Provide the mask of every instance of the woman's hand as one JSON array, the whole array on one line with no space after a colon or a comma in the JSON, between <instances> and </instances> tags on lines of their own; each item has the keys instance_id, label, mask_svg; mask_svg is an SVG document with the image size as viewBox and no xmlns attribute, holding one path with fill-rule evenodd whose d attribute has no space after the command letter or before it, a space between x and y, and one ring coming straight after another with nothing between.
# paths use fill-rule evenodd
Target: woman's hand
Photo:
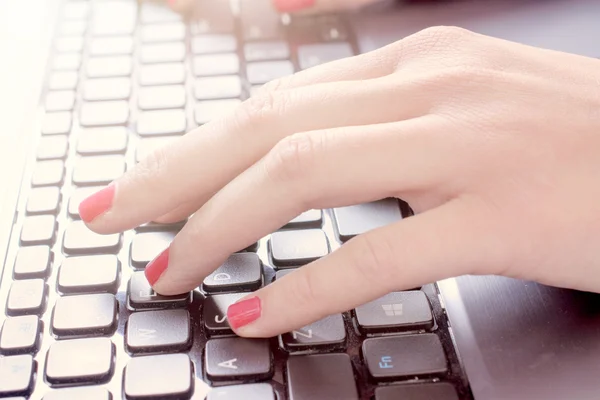
<instances>
[{"instance_id":1,"label":"woman's hand","mask_svg":"<svg viewBox=\"0 0 600 400\"><path fill-rule=\"evenodd\" d=\"M229 319L239 335L258 337L270 336L295 329L333 313L342 312L388 293L464 274L494 274L534 280L547 284L600 292L600 61L510 43L455 28L430 28L376 51L316 67L267 85L260 93L242 104L233 114L194 130L167 148L154 153L104 191L82 203L81 214L92 230L102 233L120 232L151 220L175 221L195 212L168 250L147 267L147 275L158 293L174 294L192 290L233 252L245 248L307 210L350 205L394 196L407 201L418 215L356 237L330 255L301 268L247 297L252 299L229 308Z\"/></svg>"},{"instance_id":2,"label":"woman's hand","mask_svg":"<svg viewBox=\"0 0 600 400\"><path fill-rule=\"evenodd\" d=\"M370 4L378 2L383 0L272 0L275 7L281 12L297 13L295 12L311 13L328 12L344 10L354 10ZM193 5L198 0L168 0L169 5L174 9L178 11L184 11ZM251 4L253 0L244 0Z\"/></svg>"}]
</instances>

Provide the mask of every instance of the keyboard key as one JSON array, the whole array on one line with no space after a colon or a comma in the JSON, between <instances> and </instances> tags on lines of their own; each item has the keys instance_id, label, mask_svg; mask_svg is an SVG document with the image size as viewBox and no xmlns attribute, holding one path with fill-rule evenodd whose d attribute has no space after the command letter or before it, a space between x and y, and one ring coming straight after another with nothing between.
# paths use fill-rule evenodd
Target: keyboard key
<instances>
[{"instance_id":1,"label":"keyboard key","mask_svg":"<svg viewBox=\"0 0 600 400\"><path fill-rule=\"evenodd\" d=\"M91 338L87 339L79 339L53 342L48 351L45 369L45 375L46 379L50 384L54 385L74 383L81 384L103 383L109 380L114 369L113 360L115 353L115 347L109 338Z\"/></svg>"},{"instance_id":2,"label":"keyboard key","mask_svg":"<svg viewBox=\"0 0 600 400\"><path fill-rule=\"evenodd\" d=\"M276 280L282 279L285 276L295 271L297 269L285 269L283 270L279 270L276 272L275 279Z\"/></svg>"},{"instance_id":3,"label":"keyboard key","mask_svg":"<svg viewBox=\"0 0 600 400\"><path fill-rule=\"evenodd\" d=\"M235 29L235 23L230 4L226 1L215 2L214 0L201 0L196 2L199 5L197 14L195 15L190 27L193 35L199 35L211 33L232 33Z\"/></svg>"},{"instance_id":4,"label":"keyboard key","mask_svg":"<svg viewBox=\"0 0 600 400\"><path fill-rule=\"evenodd\" d=\"M47 112L58 111L68 111L73 109L75 102L75 93L72 91L65 90L63 91L52 91L48 93L46 97L45 108Z\"/></svg>"},{"instance_id":5,"label":"keyboard key","mask_svg":"<svg viewBox=\"0 0 600 400\"><path fill-rule=\"evenodd\" d=\"M75 336L93 336L110 335L115 331L117 324L117 314L118 304L114 294L91 294L61 297L57 298L52 315L51 327L54 334L60 337Z\"/></svg>"},{"instance_id":6,"label":"keyboard key","mask_svg":"<svg viewBox=\"0 0 600 400\"><path fill-rule=\"evenodd\" d=\"M194 114L196 123L200 124L204 124L232 113L242 102L238 99L227 99L225 100L214 100L197 102L196 105Z\"/></svg>"},{"instance_id":7,"label":"keyboard key","mask_svg":"<svg viewBox=\"0 0 600 400\"><path fill-rule=\"evenodd\" d=\"M260 288L262 281L262 266L259 256L254 253L238 253L230 256L225 263L204 279L202 287L205 291L210 293L240 291L252 291Z\"/></svg>"},{"instance_id":8,"label":"keyboard key","mask_svg":"<svg viewBox=\"0 0 600 400\"><path fill-rule=\"evenodd\" d=\"M57 225L54 215L42 215L40 216L34 216L26 217L21 230L20 241L21 245L52 245L55 240Z\"/></svg>"},{"instance_id":9,"label":"keyboard key","mask_svg":"<svg viewBox=\"0 0 600 400\"><path fill-rule=\"evenodd\" d=\"M41 314L44 310L46 301L47 287L43 279L31 279L29 280L23 280L13 281L8 297L6 310L8 315L16 316L14 315L35 314Z\"/></svg>"},{"instance_id":10,"label":"keyboard key","mask_svg":"<svg viewBox=\"0 0 600 400\"><path fill-rule=\"evenodd\" d=\"M185 69L182 63L164 63L166 64L148 65L142 65L139 71L139 81L140 85L145 86L159 85L182 84L185 82Z\"/></svg>"},{"instance_id":11,"label":"keyboard key","mask_svg":"<svg viewBox=\"0 0 600 400\"><path fill-rule=\"evenodd\" d=\"M90 79L85 81L83 89L83 99L86 101L127 100L131 93L131 83L129 78L102 78L100 79Z\"/></svg>"},{"instance_id":12,"label":"keyboard key","mask_svg":"<svg viewBox=\"0 0 600 400\"><path fill-rule=\"evenodd\" d=\"M181 398L189 398L194 388L192 363L187 354L169 354L167 355L157 355L131 358L126 367L124 373L123 391L127 400L152 399Z\"/></svg>"},{"instance_id":13,"label":"keyboard key","mask_svg":"<svg viewBox=\"0 0 600 400\"><path fill-rule=\"evenodd\" d=\"M141 46L140 60L144 64L167 63L174 62L180 62L185 59L186 51L185 45L183 43L176 42L172 43L148 44Z\"/></svg>"},{"instance_id":14,"label":"keyboard key","mask_svg":"<svg viewBox=\"0 0 600 400\"><path fill-rule=\"evenodd\" d=\"M78 76L77 72L71 71L67 71L63 72L56 72L51 75L49 82L48 88L51 90L74 90L77 86L78 80Z\"/></svg>"},{"instance_id":15,"label":"keyboard key","mask_svg":"<svg viewBox=\"0 0 600 400\"><path fill-rule=\"evenodd\" d=\"M126 165L124 157L120 155L107 155L101 156L82 157L77 160L73 172L73 183L79 186L101 185L105 185L110 183L124 173L126 169Z\"/></svg>"},{"instance_id":16,"label":"keyboard key","mask_svg":"<svg viewBox=\"0 0 600 400\"><path fill-rule=\"evenodd\" d=\"M50 214L56 214L59 209L61 198L59 187L44 187L32 189L28 197L26 208L27 215Z\"/></svg>"},{"instance_id":17,"label":"keyboard key","mask_svg":"<svg viewBox=\"0 0 600 400\"><path fill-rule=\"evenodd\" d=\"M36 352L39 346L40 339L41 323L38 317L33 315L10 317L5 320L0 333L0 353L5 354L12 354Z\"/></svg>"},{"instance_id":18,"label":"keyboard key","mask_svg":"<svg viewBox=\"0 0 600 400\"><path fill-rule=\"evenodd\" d=\"M343 241L347 241L353 237L366 232L398 221L402 219L399 203L396 199L385 199L385 200L339 208L333 208L334 220L334 227L339 239Z\"/></svg>"},{"instance_id":19,"label":"keyboard key","mask_svg":"<svg viewBox=\"0 0 600 400\"><path fill-rule=\"evenodd\" d=\"M253 62L247 64L247 79L252 84L264 84L273 80L294 74L294 67L291 61L273 61Z\"/></svg>"},{"instance_id":20,"label":"keyboard key","mask_svg":"<svg viewBox=\"0 0 600 400\"><path fill-rule=\"evenodd\" d=\"M86 66L88 78L103 78L129 76L131 74L133 66L132 59L130 56L115 56L113 57L97 57L89 59Z\"/></svg>"},{"instance_id":21,"label":"keyboard key","mask_svg":"<svg viewBox=\"0 0 600 400\"><path fill-rule=\"evenodd\" d=\"M132 353L155 352L169 351L170 352L178 352L188 349L191 344L191 331L190 316L187 310L179 309L174 310L169 310L149 311L133 313L129 318L126 331L126 342L127 350Z\"/></svg>"},{"instance_id":22,"label":"keyboard key","mask_svg":"<svg viewBox=\"0 0 600 400\"><path fill-rule=\"evenodd\" d=\"M137 2L109 1L94 3L93 17L91 22L93 35L98 36L131 35L135 29L137 17Z\"/></svg>"},{"instance_id":23,"label":"keyboard key","mask_svg":"<svg viewBox=\"0 0 600 400\"><path fill-rule=\"evenodd\" d=\"M61 135L59 136L54 136L42 137L38 146L37 157L38 160L65 159L67 155L68 149L68 141L66 137Z\"/></svg>"},{"instance_id":24,"label":"keyboard key","mask_svg":"<svg viewBox=\"0 0 600 400\"><path fill-rule=\"evenodd\" d=\"M149 233L139 233L135 235L132 241L130 254L131 264L134 268L145 268L147 264L159 255L164 250L168 247L176 236L176 232L153 232Z\"/></svg>"},{"instance_id":25,"label":"keyboard key","mask_svg":"<svg viewBox=\"0 0 600 400\"><path fill-rule=\"evenodd\" d=\"M52 66L53 70L60 71L74 71L78 70L81 64L81 56L78 54L74 54L71 53L67 54L58 54L54 56Z\"/></svg>"},{"instance_id":26,"label":"keyboard key","mask_svg":"<svg viewBox=\"0 0 600 400\"><path fill-rule=\"evenodd\" d=\"M84 41L82 37L63 37L57 39L55 45L56 50L60 53L80 53L83 48Z\"/></svg>"},{"instance_id":27,"label":"keyboard key","mask_svg":"<svg viewBox=\"0 0 600 400\"><path fill-rule=\"evenodd\" d=\"M206 400L238 400L243 398L245 400L276 400L276 397L270 384L264 383L256 383L258 384L235 385L215 388L209 392Z\"/></svg>"},{"instance_id":28,"label":"keyboard key","mask_svg":"<svg viewBox=\"0 0 600 400\"><path fill-rule=\"evenodd\" d=\"M78 388L69 388L47 391L42 400L83 400L81 399L90 400L113 400L109 391L102 387L82 387Z\"/></svg>"},{"instance_id":29,"label":"keyboard key","mask_svg":"<svg viewBox=\"0 0 600 400\"><path fill-rule=\"evenodd\" d=\"M207 54L224 53L235 52L237 49L237 40L234 35L224 34L213 34L211 35L203 35L197 36L192 39L191 46L193 54Z\"/></svg>"},{"instance_id":30,"label":"keyboard key","mask_svg":"<svg viewBox=\"0 0 600 400\"><path fill-rule=\"evenodd\" d=\"M87 29L87 21L68 21L64 22L60 25L59 34L61 36L83 36Z\"/></svg>"},{"instance_id":31,"label":"keyboard key","mask_svg":"<svg viewBox=\"0 0 600 400\"><path fill-rule=\"evenodd\" d=\"M349 43L342 42L340 43L323 43L302 45L298 47L298 58L300 67L302 70L306 69L329 62L344 58L353 56L354 52Z\"/></svg>"},{"instance_id":32,"label":"keyboard key","mask_svg":"<svg viewBox=\"0 0 600 400\"><path fill-rule=\"evenodd\" d=\"M153 308L172 308L185 307L191 300L191 293L187 293L171 296L164 296L155 292L151 287L143 272L134 272L131 276L128 287L128 305L132 308L136 309Z\"/></svg>"},{"instance_id":33,"label":"keyboard key","mask_svg":"<svg viewBox=\"0 0 600 400\"><path fill-rule=\"evenodd\" d=\"M197 100L211 100L216 99L239 98L242 93L242 85L240 77L235 75L226 76L203 78L196 79L194 89L194 95Z\"/></svg>"},{"instance_id":34,"label":"keyboard key","mask_svg":"<svg viewBox=\"0 0 600 400\"><path fill-rule=\"evenodd\" d=\"M136 162L139 162L150 154L158 149L163 147L167 145L171 142L177 138L174 137L152 137L148 138L143 138L138 142L138 146L136 150Z\"/></svg>"},{"instance_id":35,"label":"keyboard key","mask_svg":"<svg viewBox=\"0 0 600 400\"><path fill-rule=\"evenodd\" d=\"M105 253L115 253L119 250L121 242L121 233L105 235L98 234L92 231L81 221L74 221L69 224L65 230L63 241L63 251L68 254L82 254Z\"/></svg>"},{"instance_id":36,"label":"keyboard key","mask_svg":"<svg viewBox=\"0 0 600 400\"><path fill-rule=\"evenodd\" d=\"M395 400L400 399L423 400L429 400L433 399L438 400L459 400L459 398L454 387L448 383L443 382L441 383L429 383L409 385L400 385L396 386L380 387L375 390L375 400Z\"/></svg>"},{"instance_id":37,"label":"keyboard key","mask_svg":"<svg viewBox=\"0 0 600 400\"><path fill-rule=\"evenodd\" d=\"M25 395L31 392L33 384L33 378L35 370L35 363L31 355L15 355L17 356L0 357L0 396L17 395Z\"/></svg>"},{"instance_id":38,"label":"keyboard key","mask_svg":"<svg viewBox=\"0 0 600 400\"><path fill-rule=\"evenodd\" d=\"M193 57L193 71L196 76L210 76L221 75L238 74L240 70L240 62L237 54L233 53L225 53L221 54L201 55Z\"/></svg>"},{"instance_id":39,"label":"keyboard key","mask_svg":"<svg viewBox=\"0 0 600 400\"><path fill-rule=\"evenodd\" d=\"M247 62L278 60L287 60L290 56L290 52L289 45L284 41L270 41L266 42L254 42L245 44L244 51L245 58Z\"/></svg>"},{"instance_id":40,"label":"keyboard key","mask_svg":"<svg viewBox=\"0 0 600 400\"><path fill-rule=\"evenodd\" d=\"M85 103L81 106L80 120L80 124L85 127L119 125L123 125L127 123L129 118L129 104L125 101L109 101L105 102Z\"/></svg>"},{"instance_id":41,"label":"keyboard key","mask_svg":"<svg viewBox=\"0 0 600 400\"><path fill-rule=\"evenodd\" d=\"M70 217L76 219L80 219L78 208L80 203L85 199L91 195L102 189L102 187L83 187L81 188L77 188L71 195L69 199L68 208L68 213Z\"/></svg>"},{"instance_id":42,"label":"keyboard key","mask_svg":"<svg viewBox=\"0 0 600 400\"><path fill-rule=\"evenodd\" d=\"M322 211L313 209L305 212L295 218L286 225L285 228L320 228L322 225Z\"/></svg>"},{"instance_id":43,"label":"keyboard key","mask_svg":"<svg viewBox=\"0 0 600 400\"><path fill-rule=\"evenodd\" d=\"M392 380L400 378L408 378L420 375L428 375L444 373L447 371L447 363L441 343L437 335L433 334L419 334L417 335L408 335L366 339L362 345L362 353L368 368L370 376L376 380Z\"/></svg>"},{"instance_id":44,"label":"keyboard key","mask_svg":"<svg viewBox=\"0 0 600 400\"><path fill-rule=\"evenodd\" d=\"M269 378L272 374L272 365L271 354L268 340L264 339L249 339L235 337L237 338L228 338L212 339L207 342L205 346L205 357L204 357L206 372L209 379L216 381L224 381L239 380L252 381Z\"/></svg>"},{"instance_id":45,"label":"keyboard key","mask_svg":"<svg viewBox=\"0 0 600 400\"><path fill-rule=\"evenodd\" d=\"M346 336L344 322L341 314L334 314L304 327L285 334L281 335L281 341L283 348L289 351L301 351L314 348L325 348L329 350L340 349L344 347Z\"/></svg>"},{"instance_id":46,"label":"keyboard key","mask_svg":"<svg viewBox=\"0 0 600 400\"><path fill-rule=\"evenodd\" d=\"M281 17L273 6L271 1L267 0L244 0L240 2L240 15L242 23L242 32L243 36L246 41L255 41L269 39L279 38L283 36L283 27L281 21Z\"/></svg>"},{"instance_id":47,"label":"keyboard key","mask_svg":"<svg viewBox=\"0 0 600 400\"><path fill-rule=\"evenodd\" d=\"M152 110L176 108L184 108L186 101L186 93L183 85L174 85L170 86L163 86L140 88L138 95L138 107L142 110Z\"/></svg>"},{"instance_id":48,"label":"keyboard key","mask_svg":"<svg viewBox=\"0 0 600 400\"><path fill-rule=\"evenodd\" d=\"M57 160L50 161L42 161L37 163L32 176L32 186L36 187L43 186L58 186L62 185L65 170L63 161Z\"/></svg>"},{"instance_id":49,"label":"keyboard key","mask_svg":"<svg viewBox=\"0 0 600 400\"><path fill-rule=\"evenodd\" d=\"M29 247L20 247L17 253L13 269L13 275L15 279L45 278L49 273L50 269L50 265L53 260L53 256L48 246L31 246Z\"/></svg>"},{"instance_id":50,"label":"keyboard key","mask_svg":"<svg viewBox=\"0 0 600 400\"><path fill-rule=\"evenodd\" d=\"M67 112L59 112L55 113L49 113L45 114L43 121L42 130L42 135L58 135L69 134L71 129L72 121L71 113Z\"/></svg>"},{"instance_id":51,"label":"keyboard key","mask_svg":"<svg viewBox=\"0 0 600 400\"><path fill-rule=\"evenodd\" d=\"M404 292L396 292L388 294L378 299L360 306L355 309L355 314L359 328L363 334L367 333L386 332L396 330L412 330L431 329L434 323L431 308L424 292L420 291L408 291Z\"/></svg>"},{"instance_id":52,"label":"keyboard key","mask_svg":"<svg viewBox=\"0 0 600 400\"><path fill-rule=\"evenodd\" d=\"M349 36L348 29L342 20L342 19L335 15L322 15L318 17L319 35L320 39L327 42L338 41L343 41L348 40Z\"/></svg>"},{"instance_id":53,"label":"keyboard key","mask_svg":"<svg viewBox=\"0 0 600 400\"><path fill-rule=\"evenodd\" d=\"M170 9L166 6L162 4L150 3L146 2L141 4L140 19L143 24L155 24L160 23L180 21L182 19L182 15Z\"/></svg>"},{"instance_id":54,"label":"keyboard key","mask_svg":"<svg viewBox=\"0 0 600 400\"><path fill-rule=\"evenodd\" d=\"M178 21L140 27L141 42L145 43L160 42L182 41L185 39L186 31L185 23Z\"/></svg>"},{"instance_id":55,"label":"keyboard key","mask_svg":"<svg viewBox=\"0 0 600 400\"><path fill-rule=\"evenodd\" d=\"M205 299L203 307L203 319L205 327L209 334L213 335L224 334L230 334L232 332L227 319L227 310L230 305L233 304L245 296L247 294L236 293L238 294L226 294L209 296Z\"/></svg>"},{"instance_id":56,"label":"keyboard key","mask_svg":"<svg viewBox=\"0 0 600 400\"><path fill-rule=\"evenodd\" d=\"M185 133L187 126L185 110L159 110L157 111L147 111L139 114L137 125L137 133L141 136L175 135Z\"/></svg>"},{"instance_id":57,"label":"keyboard key","mask_svg":"<svg viewBox=\"0 0 600 400\"><path fill-rule=\"evenodd\" d=\"M305 264L325 256L329 253L329 246L327 238L324 232L319 229L311 229L307 230L287 231L276 232L271 235L270 244L271 254L274 264L278 266L296 266Z\"/></svg>"},{"instance_id":58,"label":"keyboard key","mask_svg":"<svg viewBox=\"0 0 600 400\"><path fill-rule=\"evenodd\" d=\"M63 18L66 20L81 20L85 19L88 15L89 9L89 4L84 2L69 2L64 5L62 12Z\"/></svg>"},{"instance_id":59,"label":"keyboard key","mask_svg":"<svg viewBox=\"0 0 600 400\"><path fill-rule=\"evenodd\" d=\"M355 400L359 399L350 358L347 354L322 354L318 355L294 356L289 358L287 362L287 379L289 394L289 400L307 400L318 399Z\"/></svg>"},{"instance_id":60,"label":"keyboard key","mask_svg":"<svg viewBox=\"0 0 600 400\"><path fill-rule=\"evenodd\" d=\"M135 228L136 231L141 232L163 232L167 231L176 232L181 230L187 221L187 217L182 220L177 222L169 223L161 223L152 221L141 225Z\"/></svg>"},{"instance_id":61,"label":"keyboard key","mask_svg":"<svg viewBox=\"0 0 600 400\"><path fill-rule=\"evenodd\" d=\"M100 56L105 56L128 55L132 54L134 45L133 38L126 36L119 37L96 38L91 41L90 46L90 55L95 57Z\"/></svg>"},{"instance_id":62,"label":"keyboard key","mask_svg":"<svg viewBox=\"0 0 600 400\"><path fill-rule=\"evenodd\" d=\"M84 129L80 134L77 145L77 152L81 155L92 155L115 154L120 154L125 153L128 141L128 130L124 127L106 127L102 128L92 128Z\"/></svg>"},{"instance_id":63,"label":"keyboard key","mask_svg":"<svg viewBox=\"0 0 600 400\"><path fill-rule=\"evenodd\" d=\"M116 293L119 285L120 271L120 263L116 256L112 255L95 255L93 256L69 257L64 259L59 271L57 283L58 290L62 293L70 294L73 293Z\"/></svg>"}]
</instances>

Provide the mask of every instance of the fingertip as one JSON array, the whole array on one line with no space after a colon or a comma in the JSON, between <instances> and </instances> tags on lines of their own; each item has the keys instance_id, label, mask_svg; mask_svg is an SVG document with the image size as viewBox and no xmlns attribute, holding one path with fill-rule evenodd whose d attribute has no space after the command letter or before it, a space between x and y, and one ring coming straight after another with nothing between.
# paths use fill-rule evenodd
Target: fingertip
<instances>
[{"instance_id":1,"label":"fingertip","mask_svg":"<svg viewBox=\"0 0 600 400\"><path fill-rule=\"evenodd\" d=\"M230 326L239 336L250 337L256 336L252 328L252 324L260 318L262 314L262 306L260 298L254 295L253 296L242 299L228 307L227 314L227 318Z\"/></svg>"},{"instance_id":2,"label":"fingertip","mask_svg":"<svg viewBox=\"0 0 600 400\"><path fill-rule=\"evenodd\" d=\"M111 184L86 198L80 204L78 208L79 214L81 218L86 224L90 224L100 216L104 214L112 207L115 191L115 185Z\"/></svg>"}]
</instances>

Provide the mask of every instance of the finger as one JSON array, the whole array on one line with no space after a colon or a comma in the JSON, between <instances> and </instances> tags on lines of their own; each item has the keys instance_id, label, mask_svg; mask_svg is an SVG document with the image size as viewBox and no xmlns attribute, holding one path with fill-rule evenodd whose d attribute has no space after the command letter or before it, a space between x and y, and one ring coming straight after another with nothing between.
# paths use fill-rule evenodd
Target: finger
<instances>
[{"instance_id":1,"label":"finger","mask_svg":"<svg viewBox=\"0 0 600 400\"><path fill-rule=\"evenodd\" d=\"M232 253L244 248L284 225L303 211L314 208L321 209L360 203L392 196L406 198L407 193L417 190L424 191L444 181L449 169L439 168L439 162L448 152L446 141L436 140L434 133L441 130L431 116L402 122L311 132L292 136L279 143L267 156L221 190L194 215L172 243L168 268L164 265L151 263L146 269L151 276L151 283L156 291L162 294L182 293L196 286Z\"/></svg>"},{"instance_id":2,"label":"finger","mask_svg":"<svg viewBox=\"0 0 600 400\"><path fill-rule=\"evenodd\" d=\"M412 93L407 83L406 97L412 100L400 106L394 100L398 93L398 83L389 76L361 83L343 82L333 82L287 91L273 92L249 100L232 115L208 124L157 150L139 163L116 182L108 193L102 192L81 202L80 211L83 219L94 232L107 233L126 230L170 212L176 206L195 199L202 204L227 183L261 158L282 138L296 132L344 126L364 125L408 119L422 115L429 107L426 98L418 93Z\"/></svg>"},{"instance_id":3,"label":"finger","mask_svg":"<svg viewBox=\"0 0 600 400\"><path fill-rule=\"evenodd\" d=\"M238 335L250 337L269 337L294 330L333 314L347 311L396 290L404 290L447 278L467 274L487 272L481 268L488 266L490 260L499 261L503 259L502 248L493 236L494 231L477 222L477 213L471 209L472 203L461 200L453 201L427 212L361 235L348 242L332 254L297 270L231 306L228 311L228 320Z\"/></svg>"},{"instance_id":4,"label":"finger","mask_svg":"<svg viewBox=\"0 0 600 400\"><path fill-rule=\"evenodd\" d=\"M184 220L194 213L198 208L194 202L187 202L177 207L171 211L159 217L154 219L154 222L165 224L169 224L179 222Z\"/></svg>"}]
</instances>

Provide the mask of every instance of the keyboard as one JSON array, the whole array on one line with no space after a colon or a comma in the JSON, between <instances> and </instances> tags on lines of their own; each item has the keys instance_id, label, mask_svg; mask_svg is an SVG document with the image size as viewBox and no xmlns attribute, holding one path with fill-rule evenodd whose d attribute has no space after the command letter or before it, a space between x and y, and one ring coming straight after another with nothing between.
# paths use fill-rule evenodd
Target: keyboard
<instances>
[{"instance_id":1,"label":"keyboard","mask_svg":"<svg viewBox=\"0 0 600 400\"><path fill-rule=\"evenodd\" d=\"M234 336L226 318L227 306L249 293L335 250L357 234L412 216L409 206L400 200L390 199L329 210L309 210L249 248L232 255L194 291L176 296L161 296L151 289L143 274L144 266L167 246L185 222L165 225L151 222L122 234L98 235L87 229L77 214L80 200L112 181L154 149L233 109L266 82L323 63L358 53L350 22L342 15L293 18L275 13L268 0L227 1L205 0L187 17L171 12L161 2L110 1L66 1L60 11L40 108L39 130L25 172L11 241L0 282L0 398L46 400L95 399L321 400L472 399L452 341L451 331L435 284L389 294L372 302L271 339L247 339ZM206 384L213 388L205 397Z\"/></svg>"}]
</instances>

